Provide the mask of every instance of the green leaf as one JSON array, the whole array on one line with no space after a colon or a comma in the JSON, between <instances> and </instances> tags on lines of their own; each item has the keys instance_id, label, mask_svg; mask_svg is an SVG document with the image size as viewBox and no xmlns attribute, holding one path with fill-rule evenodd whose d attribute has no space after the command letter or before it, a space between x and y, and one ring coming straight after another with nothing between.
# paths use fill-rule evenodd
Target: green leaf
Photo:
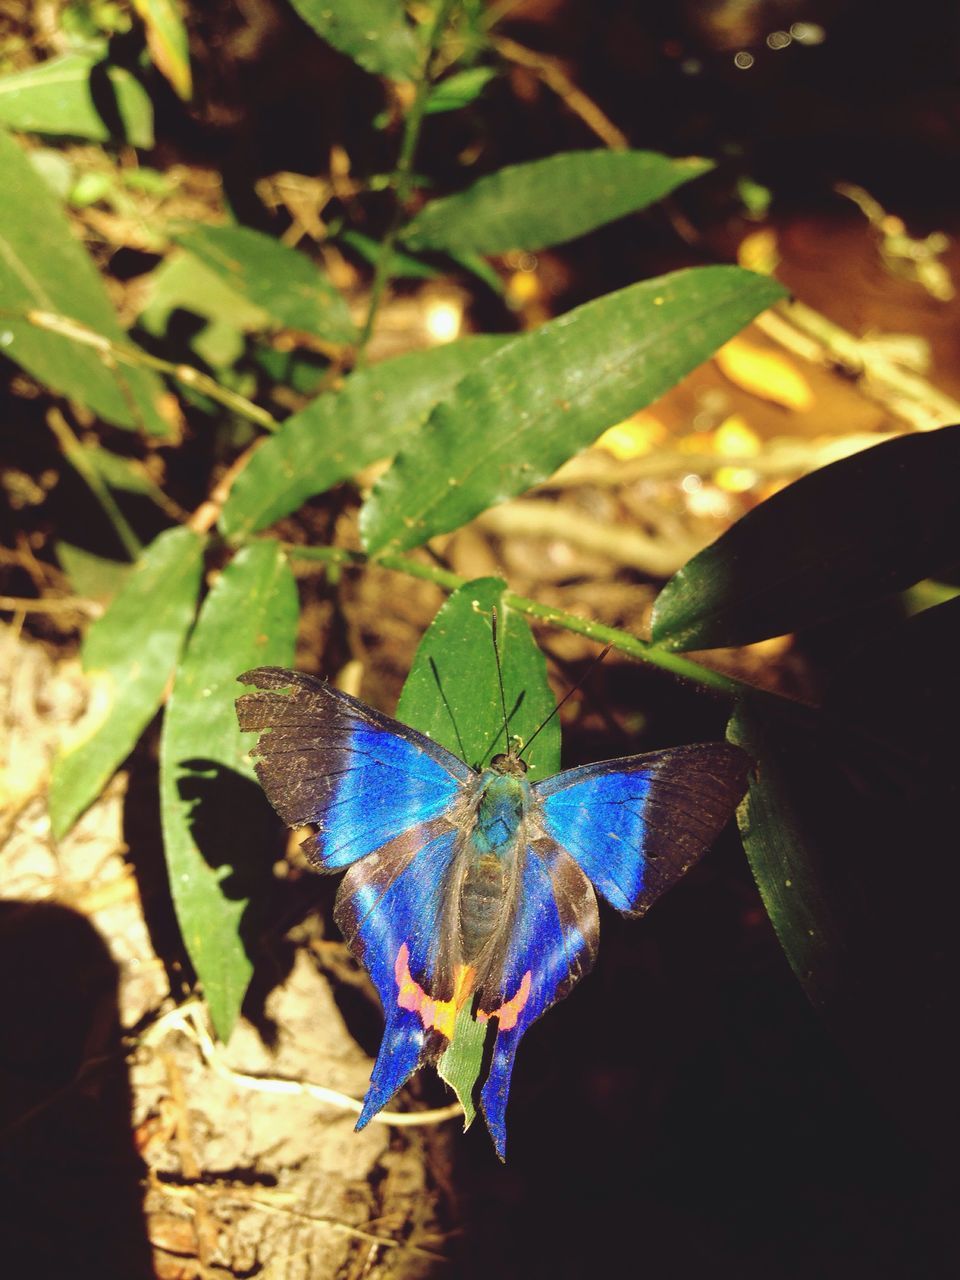
<instances>
[{"instance_id":1,"label":"green leaf","mask_svg":"<svg viewBox=\"0 0 960 1280\"><path fill-rule=\"evenodd\" d=\"M452 1038L436 1064L437 1073L455 1093L464 1111L464 1130L470 1127L476 1117L476 1107L475 1098L483 1064L485 1047L491 1027L490 1023L477 1020L471 1015L469 1004L465 1004L457 1011Z\"/></svg>"},{"instance_id":2,"label":"green leaf","mask_svg":"<svg viewBox=\"0 0 960 1280\"><path fill-rule=\"evenodd\" d=\"M47 135L83 138L105 143L118 134L135 147L147 149L154 145L152 104L143 86L125 69L108 65L91 53L73 52L0 78L0 123L18 130Z\"/></svg>"},{"instance_id":3,"label":"green leaf","mask_svg":"<svg viewBox=\"0 0 960 1280\"><path fill-rule=\"evenodd\" d=\"M90 706L68 745L55 760L51 777L50 810L54 835L61 838L98 794L131 750L160 705L164 690L173 671L194 614L202 564L203 540L187 529L173 529L162 534L145 550L104 615L90 627L83 645L83 665L91 683Z\"/></svg>"},{"instance_id":4,"label":"green leaf","mask_svg":"<svg viewBox=\"0 0 960 1280\"><path fill-rule=\"evenodd\" d=\"M100 556L72 544L59 540L55 543L55 552L61 567L68 578L72 589L77 595L106 604L113 599L135 567L128 561L122 561Z\"/></svg>"},{"instance_id":5,"label":"green leaf","mask_svg":"<svg viewBox=\"0 0 960 1280\"><path fill-rule=\"evenodd\" d=\"M448 255L452 261L486 285L498 296L503 296L505 292L505 286L504 281L495 269L480 254L451 252Z\"/></svg>"},{"instance_id":6,"label":"green leaf","mask_svg":"<svg viewBox=\"0 0 960 1280\"><path fill-rule=\"evenodd\" d=\"M246 753L256 736L239 732L234 711L234 698L241 690L235 676L254 665L291 665L298 617L295 581L279 547L270 540L247 547L227 566L206 599L179 670L164 719L160 766L161 816L171 891L186 947L203 987L217 1034L226 1041L235 1021L253 968L243 942L248 938L248 905L262 894L270 879L270 842L277 825L263 797Z\"/></svg>"},{"instance_id":7,"label":"green leaf","mask_svg":"<svg viewBox=\"0 0 960 1280\"><path fill-rule=\"evenodd\" d=\"M679 570L660 593L653 613L652 634L656 644L674 650L745 644L819 623L896 591L957 562L960 555L960 425L900 437L834 463L804 477L761 504Z\"/></svg>"},{"instance_id":8,"label":"green leaf","mask_svg":"<svg viewBox=\"0 0 960 1280\"><path fill-rule=\"evenodd\" d=\"M175 0L133 0L133 6L144 24L149 52L154 65L166 78L181 99L188 102L192 95L192 78L189 57L189 44L187 32Z\"/></svg>"},{"instance_id":9,"label":"green leaf","mask_svg":"<svg viewBox=\"0 0 960 1280\"><path fill-rule=\"evenodd\" d=\"M496 78L497 72L492 68L479 66L466 69L449 76L434 87L428 96L425 107L425 114L438 114L460 109L474 101L492 79Z\"/></svg>"},{"instance_id":10,"label":"green leaf","mask_svg":"<svg viewBox=\"0 0 960 1280\"><path fill-rule=\"evenodd\" d=\"M418 77L422 56L416 36L406 20L402 0L291 0L293 7L305 22L326 41L369 72L396 80L413 80Z\"/></svg>"},{"instance_id":11,"label":"green leaf","mask_svg":"<svg viewBox=\"0 0 960 1280\"><path fill-rule=\"evenodd\" d=\"M493 755L506 749L501 698L491 627L493 609L497 611L497 636L510 734L527 741L554 710L555 701L547 679L544 658L522 616L507 608L505 583L497 578L483 578L465 584L448 597L421 642L397 707L397 717L452 751L473 766L484 767ZM487 1025L474 1021L466 1007L458 1015L452 1040L438 1062L438 1073L454 1089L464 1109L466 1127L473 1121L475 1088L481 1070ZM560 725L555 716L535 739L526 755L529 781L556 773L560 764Z\"/></svg>"},{"instance_id":12,"label":"green leaf","mask_svg":"<svg viewBox=\"0 0 960 1280\"><path fill-rule=\"evenodd\" d=\"M350 342L357 336L345 301L324 276L319 267L303 254L266 235L246 227L199 225L174 237L178 243L213 271L234 290L269 314L277 325L321 337L333 342Z\"/></svg>"},{"instance_id":13,"label":"green leaf","mask_svg":"<svg viewBox=\"0 0 960 1280\"><path fill-rule=\"evenodd\" d=\"M396 279L435 279L441 274L437 269L418 259L394 249L391 256L390 277ZM381 243L357 231L347 230L339 235L339 240L351 248L370 264L375 265L381 251Z\"/></svg>"},{"instance_id":14,"label":"green leaf","mask_svg":"<svg viewBox=\"0 0 960 1280\"><path fill-rule=\"evenodd\" d=\"M235 482L220 517L220 528L226 537L238 538L261 529L295 510L311 496L323 492L379 458L391 455L460 379L507 340L496 337L475 337L394 358L351 375L340 392L323 394L285 421L279 430L261 444Z\"/></svg>"},{"instance_id":15,"label":"green leaf","mask_svg":"<svg viewBox=\"0 0 960 1280\"><path fill-rule=\"evenodd\" d=\"M474 767L485 768L492 756L506 750L501 699L491 629L492 612L495 607L498 617L497 637L511 737L527 740L554 709L555 701L546 676L545 660L524 618L505 604L506 583L496 578L482 578L466 583L451 594L424 635L397 706L397 718L431 737ZM560 761L560 725L556 716L537 737L525 757L530 782L557 772Z\"/></svg>"},{"instance_id":16,"label":"green leaf","mask_svg":"<svg viewBox=\"0 0 960 1280\"><path fill-rule=\"evenodd\" d=\"M127 367L109 368L97 352L66 337L37 327L23 317L34 310L66 316L114 342L127 342L95 267L77 242L57 200L16 143L0 129L0 170L4 178L4 195L0 203L0 353L15 361L53 391L73 398L113 424L124 427L141 427L157 435L170 432L157 409L165 388L151 371Z\"/></svg>"},{"instance_id":17,"label":"green leaf","mask_svg":"<svg viewBox=\"0 0 960 1280\"><path fill-rule=\"evenodd\" d=\"M407 549L459 526L497 502L516 496L551 475L560 465L611 426L659 397L785 291L775 282L734 267L718 266L681 271L601 297L511 342L462 381L400 453L391 469L381 478L360 516L365 547L372 553Z\"/></svg>"},{"instance_id":18,"label":"green leaf","mask_svg":"<svg viewBox=\"0 0 960 1280\"><path fill-rule=\"evenodd\" d=\"M746 750L757 764L737 815L743 845L767 913L794 973L814 1006L821 1009L838 999L843 980L847 930L833 903L835 895L809 819L818 790L822 790L823 777L816 767L816 752L739 708L729 724L727 739Z\"/></svg>"},{"instance_id":19,"label":"green leaf","mask_svg":"<svg viewBox=\"0 0 960 1280\"><path fill-rule=\"evenodd\" d=\"M653 204L680 186L713 168L712 162L696 158L676 160L654 152L600 150L560 153L542 160L507 167L481 179L462 193L429 202L402 232L402 239L412 250L437 249L462 253L500 254L512 250L533 251L564 242Z\"/></svg>"},{"instance_id":20,"label":"green leaf","mask_svg":"<svg viewBox=\"0 0 960 1280\"><path fill-rule=\"evenodd\" d=\"M150 477L144 467L135 460L123 457L100 446L86 446L85 451L87 459L106 484L113 490L145 497L162 510L166 510L167 502L163 492Z\"/></svg>"}]
</instances>

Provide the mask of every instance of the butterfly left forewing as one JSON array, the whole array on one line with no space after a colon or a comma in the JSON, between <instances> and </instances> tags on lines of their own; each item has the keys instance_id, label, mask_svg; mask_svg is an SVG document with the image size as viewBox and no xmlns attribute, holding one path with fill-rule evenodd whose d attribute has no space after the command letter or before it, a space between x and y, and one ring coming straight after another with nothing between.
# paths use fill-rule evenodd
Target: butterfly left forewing
<instances>
[{"instance_id":1,"label":"butterfly left forewing","mask_svg":"<svg viewBox=\"0 0 960 1280\"><path fill-rule=\"evenodd\" d=\"M640 915L707 850L733 814L744 793L750 760L742 750L726 742L691 745L574 768L533 785L544 830L570 853L600 893L623 914Z\"/></svg>"},{"instance_id":2,"label":"butterfly left forewing","mask_svg":"<svg viewBox=\"0 0 960 1280\"><path fill-rule=\"evenodd\" d=\"M431 740L322 681L305 674L276 668L257 668L237 678L259 690L237 700L240 729L261 731L256 748L256 771L270 802L289 826L315 824L319 830L303 846L319 871L343 869L413 828L443 816L456 802L475 774L461 761Z\"/></svg>"}]
</instances>

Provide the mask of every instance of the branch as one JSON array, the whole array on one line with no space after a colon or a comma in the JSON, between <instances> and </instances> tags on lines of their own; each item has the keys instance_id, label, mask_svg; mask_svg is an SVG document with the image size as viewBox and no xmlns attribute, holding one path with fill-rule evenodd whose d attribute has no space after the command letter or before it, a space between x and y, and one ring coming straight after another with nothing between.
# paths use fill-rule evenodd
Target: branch
<instances>
[{"instance_id":1,"label":"branch","mask_svg":"<svg viewBox=\"0 0 960 1280\"><path fill-rule=\"evenodd\" d=\"M147 368L163 373L196 390L269 431L276 431L281 423L270 413L190 365L165 360L130 344L116 342L70 318L32 309L23 318L36 327L59 335L99 351L105 361Z\"/></svg>"},{"instance_id":2,"label":"branch","mask_svg":"<svg viewBox=\"0 0 960 1280\"><path fill-rule=\"evenodd\" d=\"M675 676L732 699L748 697L781 706L809 710L799 703L704 666L681 655L661 648L632 634L513 593L508 591L504 598L507 606L525 615L584 636L602 645L609 645L627 656L657 667ZM384 555L371 558L362 553L332 546L312 547L281 543L289 558L342 566L365 566L372 563L387 569L432 582L450 592L465 585L468 580L439 566L399 555Z\"/></svg>"},{"instance_id":3,"label":"branch","mask_svg":"<svg viewBox=\"0 0 960 1280\"><path fill-rule=\"evenodd\" d=\"M915 429L926 430L960 421L960 403L931 384L927 379L895 362L883 350L879 341L860 339L801 301L783 301L754 319L754 323L778 344L804 357L840 371L855 380L859 390Z\"/></svg>"},{"instance_id":4,"label":"branch","mask_svg":"<svg viewBox=\"0 0 960 1280\"><path fill-rule=\"evenodd\" d=\"M548 88L552 90L610 149L623 150L629 147L628 139L603 112L598 105L573 83L558 60L528 49L509 38L497 36L492 39L492 43L501 56L534 72Z\"/></svg>"},{"instance_id":5,"label":"branch","mask_svg":"<svg viewBox=\"0 0 960 1280\"><path fill-rule=\"evenodd\" d=\"M139 539L119 508L110 490L95 466L91 463L86 450L69 426L63 414L54 406L47 411L46 421L56 438L64 457L86 484L105 514L131 561L137 560L143 548Z\"/></svg>"},{"instance_id":6,"label":"branch","mask_svg":"<svg viewBox=\"0 0 960 1280\"><path fill-rule=\"evenodd\" d=\"M307 1097L357 1115L363 1111L362 1101L322 1085L279 1077L255 1076L237 1071L227 1064L205 1025L203 1012L198 1002L189 1001L163 1014L139 1039L139 1043L153 1042L163 1037L169 1030L176 1029L186 1034L197 1046L206 1065L222 1079L240 1089L267 1094ZM382 1111L371 1117L371 1122L400 1127L434 1125L464 1115L458 1102L442 1108L410 1112Z\"/></svg>"}]
</instances>

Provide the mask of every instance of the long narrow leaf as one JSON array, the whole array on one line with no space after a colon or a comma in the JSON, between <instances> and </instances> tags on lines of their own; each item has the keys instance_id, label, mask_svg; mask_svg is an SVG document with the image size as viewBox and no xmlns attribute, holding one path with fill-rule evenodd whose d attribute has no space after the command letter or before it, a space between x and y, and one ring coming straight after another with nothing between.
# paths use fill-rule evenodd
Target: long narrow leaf
<instances>
[{"instance_id":1,"label":"long narrow leaf","mask_svg":"<svg viewBox=\"0 0 960 1280\"><path fill-rule=\"evenodd\" d=\"M0 353L15 361L51 390L69 396L117 426L143 428L155 434L168 434L168 427L158 410L164 387L155 375L141 368L109 368L98 353L63 336L37 327L26 318L31 310L58 314L78 322L114 342L126 340L97 271L75 238L57 200L14 140L0 129L0 167L5 187L0 206Z\"/></svg>"},{"instance_id":2,"label":"long narrow leaf","mask_svg":"<svg viewBox=\"0 0 960 1280\"><path fill-rule=\"evenodd\" d=\"M413 437L378 484L361 515L362 535L370 552L411 548L466 522L491 505L515 496L547 477L610 426L656 399L761 311L784 295L781 287L769 279L725 265L682 271L632 286L589 303L506 346L460 382L450 398L437 406L424 428Z\"/></svg>"},{"instance_id":3,"label":"long narrow leaf","mask_svg":"<svg viewBox=\"0 0 960 1280\"><path fill-rule=\"evenodd\" d=\"M189 43L186 29L177 5L177 0L133 0L134 7L144 23L149 51L153 63L169 82L179 97L188 102L192 94L192 77L189 56Z\"/></svg>"},{"instance_id":4,"label":"long narrow leaf","mask_svg":"<svg viewBox=\"0 0 960 1280\"><path fill-rule=\"evenodd\" d=\"M174 529L161 534L144 552L103 617L92 625L83 644L83 662L91 686L91 707L75 735L55 761L51 777L50 808L53 833L60 838L97 795L131 750L158 708L194 615L202 565L203 540L187 529Z\"/></svg>"},{"instance_id":5,"label":"long narrow leaf","mask_svg":"<svg viewBox=\"0 0 960 1280\"><path fill-rule=\"evenodd\" d=\"M712 162L696 158L676 160L655 152L598 150L563 153L541 160L510 166L478 181L464 192L429 202L402 232L403 241L413 250L435 249L458 253L500 254L512 250L536 250L573 239L625 215L645 208L712 168Z\"/></svg>"},{"instance_id":6,"label":"long narrow leaf","mask_svg":"<svg viewBox=\"0 0 960 1280\"><path fill-rule=\"evenodd\" d=\"M379 458L389 457L463 376L508 340L496 337L477 337L401 356L352 375L338 393L322 395L285 421L279 431L264 441L235 482L221 514L220 527L225 536L235 538L257 531L299 508L310 497L323 492Z\"/></svg>"},{"instance_id":7,"label":"long narrow leaf","mask_svg":"<svg viewBox=\"0 0 960 1280\"><path fill-rule=\"evenodd\" d=\"M293 6L303 19L325 40L335 48L346 54L367 71L396 80L413 80L417 76L421 56L417 40L405 17L405 9L400 0L291 0Z\"/></svg>"},{"instance_id":8,"label":"long narrow leaf","mask_svg":"<svg viewBox=\"0 0 960 1280\"><path fill-rule=\"evenodd\" d=\"M848 944L847 931L837 913L836 893L815 834L807 820L811 810L807 803L820 791L819 804L825 803L822 792L823 774L818 771L816 753L790 738L784 730L774 731L741 707L729 724L728 738L751 755L757 764L738 812L738 822L744 847L766 910L790 965L814 1006L825 1009L840 998Z\"/></svg>"},{"instance_id":9,"label":"long narrow leaf","mask_svg":"<svg viewBox=\"0 0 960 1280\"><path fill-rule=\"evenodd\" d=\"M222 278L236 291L269 314L277 325L315 335L333 342L349 342L356 335L345 301L326 278L319 267L303 254L266 235L247 227L198 225L177 235L177 242Z\"/></svg>"},{"instance_id":10,"label":"long narrow leaf","mask_svg":"<svg viewBox=\"0 0 960 1280\"><path fill-rule=\"evenodd\" d=\"M240 689L235 677L248 668L262 664L291 665L298 614L297 593L291 571L275 542L261 542L241 551L224 571L205 602L179 671L165 716L161 748L161 814L170 885L185 944L203 988L217 1032L224 1041L230 1034L251 975L248 904L263 892L270 879L270 848L277 829L245 752L250 745L237 726L233 700Z\"/></svg>"},{"instance_id":11,"label":"long narrow leaf","mask_svg":"<svg viewBox=\"0 0 960 1280\"><path fill-rule=\"evenodd\" d=\"M747 855L778 938L801 985L872 1089L885 1095L892 1110L920 1139L953 1149L960 1132L955 1083L960 1072L960 1050L950 1017L960 956L954 920L960 873L947 833L953 829L957 804L954 713L957 681L952 674L960 613L946 605L930 612L944 615L918 627L914 618L901 629L911 657L922 661L929 676L899 670L904 654L897 653L882 671L853 664L846 674L852 693L832 699L833 713L816 729L759 719L756 712L739 709L728 735L752 754L757 767L738 817ZM926 702L924 726L911 700L919 690ZM878 709L890 698L892 715L887 720ZM935 673L946 659L942 681Z\"/></svg>"}]
</instances>

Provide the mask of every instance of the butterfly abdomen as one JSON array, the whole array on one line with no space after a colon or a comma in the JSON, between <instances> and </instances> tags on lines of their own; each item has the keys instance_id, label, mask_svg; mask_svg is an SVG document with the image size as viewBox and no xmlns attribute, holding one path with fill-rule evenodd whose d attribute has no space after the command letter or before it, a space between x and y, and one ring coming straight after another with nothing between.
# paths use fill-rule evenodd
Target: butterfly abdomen
<instances>
[{"instance_id":1,"label":"butterfly abdomen","mask_svg":"<svg viewBox=\"0 0 960 1280\"><path fill-rule=\"evenodd\" d=\"M463 956L467 963L473 962L496 929L501 917L510 869L504 859L489 853L473 857L468 865L461 885L459 919Z\"/></svg>"}]
</instances>

